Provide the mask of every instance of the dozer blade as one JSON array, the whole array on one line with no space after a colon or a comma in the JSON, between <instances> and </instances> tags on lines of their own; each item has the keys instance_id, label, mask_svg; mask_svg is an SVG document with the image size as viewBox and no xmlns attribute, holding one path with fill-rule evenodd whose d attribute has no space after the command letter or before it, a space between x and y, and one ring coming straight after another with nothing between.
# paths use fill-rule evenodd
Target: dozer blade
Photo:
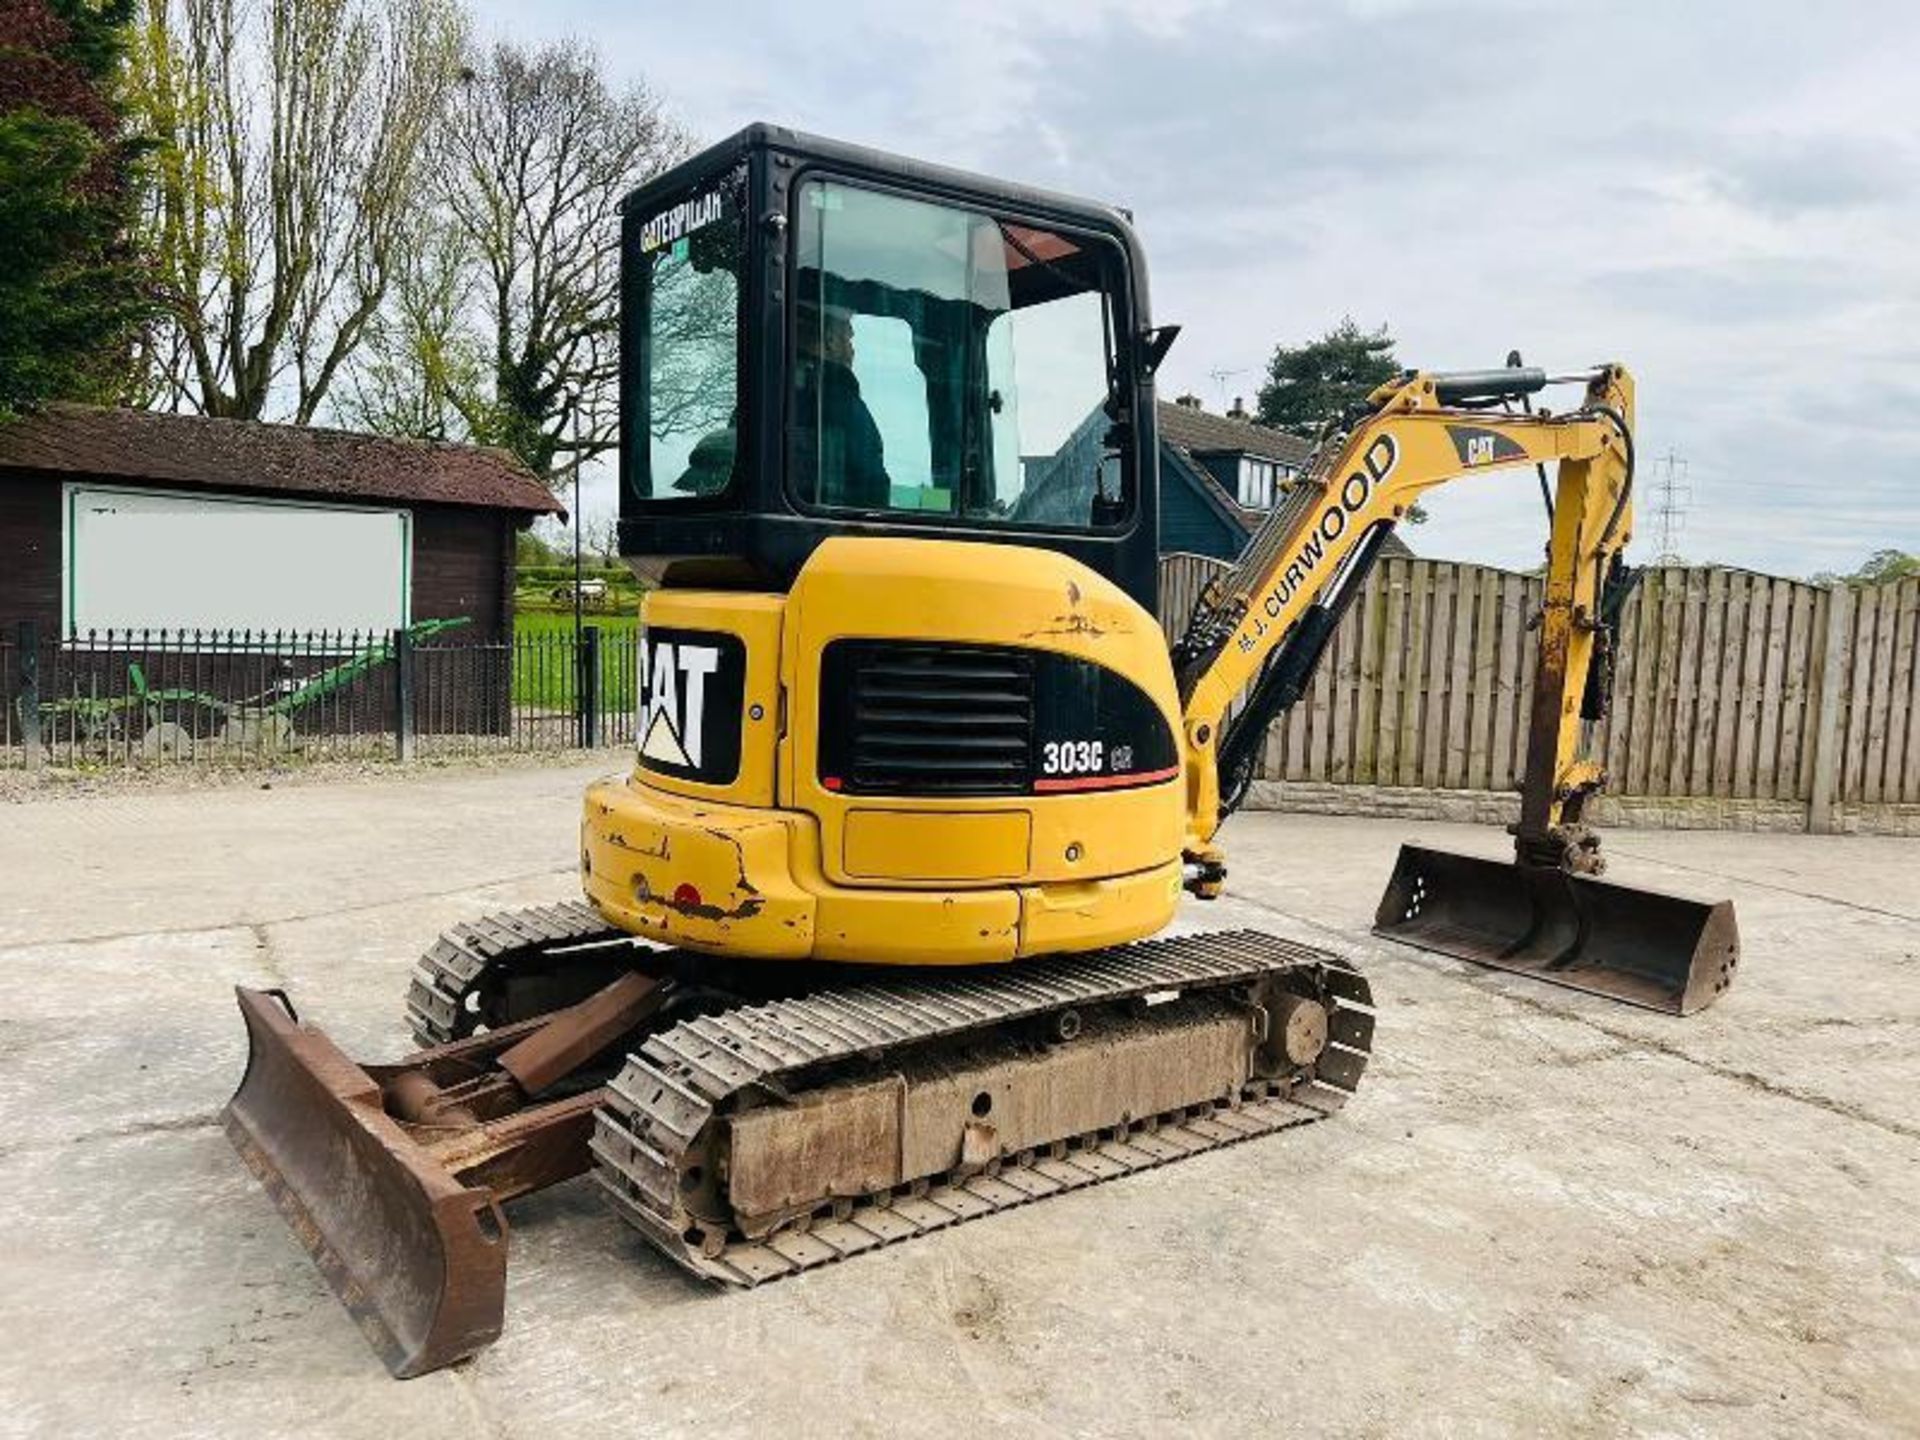
<instances>
[{"instance_id":1,"label":"dozer blade","mask_svg":"<svg viewBox=\"0 0 1920 1440\"><path fill-rule=\"evenodd\" d=\"M1714 1002L1732 983L1738 960L1738 931L1731 902L1706 903L1568 873L1405 845L1376 914L1375 933L1425 949L1677 1015L1689 1014Z\"/></svg>"},{"instance_id":2,"label":"dozer blade","mask_svg":"<svg viewBox=\"0 0 1920 1440\"><path fill-rule=\"evenodd\" d=\"M495 1339L503 1326L507 1228L490 1189L459 1183L384 1111L380 1084L316 1029L298 1023L283 995L240 988L237 995L249 1034L250 1058L241 1085L223 1114L227 1133L377 1353L397 1378L419 1375L473 1353Z\"/></svg>"}]
</instances>

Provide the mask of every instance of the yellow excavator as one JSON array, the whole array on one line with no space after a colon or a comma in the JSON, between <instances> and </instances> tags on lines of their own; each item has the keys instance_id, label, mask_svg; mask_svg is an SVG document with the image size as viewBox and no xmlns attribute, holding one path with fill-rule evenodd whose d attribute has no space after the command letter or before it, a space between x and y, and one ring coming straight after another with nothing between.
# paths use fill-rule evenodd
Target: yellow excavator
<instances>
[{"instance_id":1,"label":"yellow excavator","mask_svg":"<svg viewBox=\"0 0 1920 1440\"><path fill-rule=\"evenodd\" d=\"M1333 1113L1357 1088L1375 1029L1367 981L1342 956L1253 930L1159 937L1186 895L1215 898L1227 879L1220 823L1245 796L1264 734L1296 698L1389 533L1428 489L1482 470L1538 469L1552 515L1532 717L1512 864L1406 847L1375 919L1382 935L1679 1014L1708 1003L1731 983L1739 947L1731 909L1608 884L1581 809L1604 779L1580 742L1607 702L1613 620L1629 585L1634 385L1614 363L1558 378L1518 364L1472 373L1407 372L1328 424L1310 459L1169 648L1157 621L1158 475L1153 376L1176 332L1150 322L1144 261L1128 218L1114 209L757 125L640 188L623 207L621 550L647 579L636 767L588 791L580 837L583 901L485 917L441 936L413 971L406 1012L422 1050L391 1066L353 1063L276 992L241 990L250 1064L225 1118L231 1136L394 1374L419 1374L474 1352L501 1330L509 1200L585 1171L653 1246L699 1277L749 1285ZM1574 393L1556 414L1535 403L1556 382Z\"/></svg>"}]
</instances>

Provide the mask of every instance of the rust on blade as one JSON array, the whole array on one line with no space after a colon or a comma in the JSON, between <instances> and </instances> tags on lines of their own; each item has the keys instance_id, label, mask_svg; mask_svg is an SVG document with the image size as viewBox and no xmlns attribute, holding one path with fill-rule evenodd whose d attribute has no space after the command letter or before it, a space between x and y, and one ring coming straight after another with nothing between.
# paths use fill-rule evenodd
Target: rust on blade
<instances>
[{"instance_id":1,"label":"rust on blade","mask_svg":"<svg viewBox=\"0 0 1920 1440\"><path fill-rule=\"evenodd\" d=\"M662 1006L671 985L628 972L584 1000L556 1012L417 1052L396 1065L360 1066L313 1027L299 1023L283 993L240 988L236 995L249 1032L248 1070L223 1116L228 1134L373 1347L396 1377L417 1376L470 1355L499 1336L503 1320L508 1231L500 1204L579 1174L591 1164L589 1144L603 1089L584 1085L536 1104L535 1094L568 1079L620 1042Z\"/></svg>"},{"instance_id":2,"label":"rust on blade","mask_svg":"<svg viewBox=\"0 0 1920 1440\"><path fill-rule=\"evenodd\" d=\"M537 1094L571 1074L660 1008L669 990L656 979L637 971L628 971L589 997L562 1011L496 1057L495 1063L528 1095Z\"/></svg>"},{"instance_id":3,"label":"rust on blade","mask_svg":"<svg viewBox=\"0 0 1920 1440\"><path fill-rule=\"evenodd\" d=\"M1374 933L1428 950L1672 1014L1687 1015L1714 1003L1733 983L1739 960L1738 930L1731 902L1710 903L1568 873L1557 868L1498 861L1408 845L1403 847L1375 918Z\"/></svg>"},{"instance_id":4,"label":"rust on blade","mask_svg":"<svg viewBox=\"0 0 1920 1440\"><path fill-rule=\"evenodd\" d=\"M367 1339L396 1378L418 1375L473 1353L499 1336L503 1319L508 1231L491 1192L456 1179L384 1111L380 1085L317 1029L297 1023L282 995L241 988L236 993L248 1029L250 1052L246 1074L223 1116L228 1135Z\"/></svg>"}]
</instances>

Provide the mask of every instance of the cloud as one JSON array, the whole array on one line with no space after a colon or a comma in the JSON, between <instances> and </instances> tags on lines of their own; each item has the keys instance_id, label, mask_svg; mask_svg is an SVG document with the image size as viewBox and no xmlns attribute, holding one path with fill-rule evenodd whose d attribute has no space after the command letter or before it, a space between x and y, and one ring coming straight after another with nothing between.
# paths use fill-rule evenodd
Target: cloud
<instances>
[{"instance_id":1,"label":"cloud","mask_svg":"<svg viewBox=\"0 0 1920 1440\"><path fill-rule=\"evenodd\" d=\"M1860 299L1853 278L1833 268L1808 266L1795 259L1729 260L1718 264L1658 265L1647 268L1597 271L1587 281L1598 302L1645 310L1696 325L1716 327L1796 322Z\"/></svg>"},{"instance_id":2,"label":"cloud","mask_svg":"<svg viewBox=\"0 0 1920 1440\"><path fill-rule=\"evenodd\" d=\"M1640 376L1642 454L1687 456L1694 484L1686 553L1790 573L1848 568L1885 543L1920 549L1920 458L1915 447L1920 287L1912 237L1920 231L1920 107L1912 102L1920 29L1908 2L1876 0L1810 9L1794 0L1748 0L1736 21L1713 7L1630 0L1595 8L1490 0L1276 0L1256 6L1205 0L982 0L946 7L835 0L658 11L555 0L536 8L482 0L483 19L522 38L588 33L613 67L642 71L710 138L758 117L1120 203L1134 210L1151 259L1156 318L1185 325L1162 383L1218 399L1212 370L1236 370L1226 394L1248 393L1275 342L1307 339L1346 315L1391 325L1404 360L1439 367L1495 363L1513 346L1554 367L1619 357ZM1411 541L1420 549L1528 564L1539 554L1538 503L1526 476L1448 487Z\"/></svg>"},{"instance_id":3,"label":"cloud","mask_svg":"<svg viewBox=\"0 0 1920 1440\"><path fill-rule=\"evenodd\" d=\"M1789 217L1803 213L1901 201L1914 195L1916 156L1904 145L1888 137L1833 136L1829 135L1800 136L1778 133L1737 141L1710 174L1710 183L1730 200L1778 216Z\"/></svg>"}]
</instances>

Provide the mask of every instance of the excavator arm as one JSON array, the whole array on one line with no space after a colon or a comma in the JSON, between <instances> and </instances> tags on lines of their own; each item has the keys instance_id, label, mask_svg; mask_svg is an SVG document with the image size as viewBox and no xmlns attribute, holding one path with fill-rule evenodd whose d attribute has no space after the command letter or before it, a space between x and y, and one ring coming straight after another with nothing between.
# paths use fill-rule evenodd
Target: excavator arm
<instances>
[{"instance_id":1,"label":"excavator arm","mask_svg":"<svg viewBox=\"0 0 1920 1440\"><path fill-rule=\"evenodd\" d=\"M1551 383L1542 371L1518 368L1461 374L1410 374L1373 392L1359 418L1330 434L1233 569L1206 589L1174 654L1184 707L1188 888L1204 899L1220 893L1226 866L1214 839L1221 821L1245 793L1268 726L1298 696L1388 533L1426 491L1477 471L1537 466L1551 515L1543 605L1533 624L1537 660L1513 863L1405 845L1376 914L1376 931L1423 948L1681 1014L1708 1004L1729 986L1739 956L1731 903L1710 905L1599 880L1598 837L1581 821L1585 802L1604 780L1598 763L1583 752L1584 722L1603 717L1611 688L1612 624L1631 582L1620 557L1631 531L1634 387L1624 368L1609 364L1585 375L1582 402L1562 415L1533 409L1529 397ZM1558 470L1549 490L1546 465Z\"/></svg>"},{"instance_id":2,"label":"excavator arm","mask_svg":"<svg viewBox=\"0 0 1920 1440\"><path fill-rule=\"evenodd\" d=\"M1387 534L1426 491L1481 471L1533 466L1557 465L1544 608L1536 625L1539 662L1524 791L1521 837L1536 858L1578 817L1581 803L1600 781L1598 766L1579 754L1582 704L1596 656L1606 654L1607 584L1631 529L1633 383L1624 368L1610 364L1587 375L1582 406L1565 414L1486 408L1523 399L1549 383L1543 371L1519 368L1462 374L1411 374L1375 390L1361 419L1329 438L1251 540L1239 563L1204 592L1175 654L1183 697L1190 850L1203 876L1216 856L1211 843L1269 723L1298 695Z\"/></svg>"}]
</instances>

